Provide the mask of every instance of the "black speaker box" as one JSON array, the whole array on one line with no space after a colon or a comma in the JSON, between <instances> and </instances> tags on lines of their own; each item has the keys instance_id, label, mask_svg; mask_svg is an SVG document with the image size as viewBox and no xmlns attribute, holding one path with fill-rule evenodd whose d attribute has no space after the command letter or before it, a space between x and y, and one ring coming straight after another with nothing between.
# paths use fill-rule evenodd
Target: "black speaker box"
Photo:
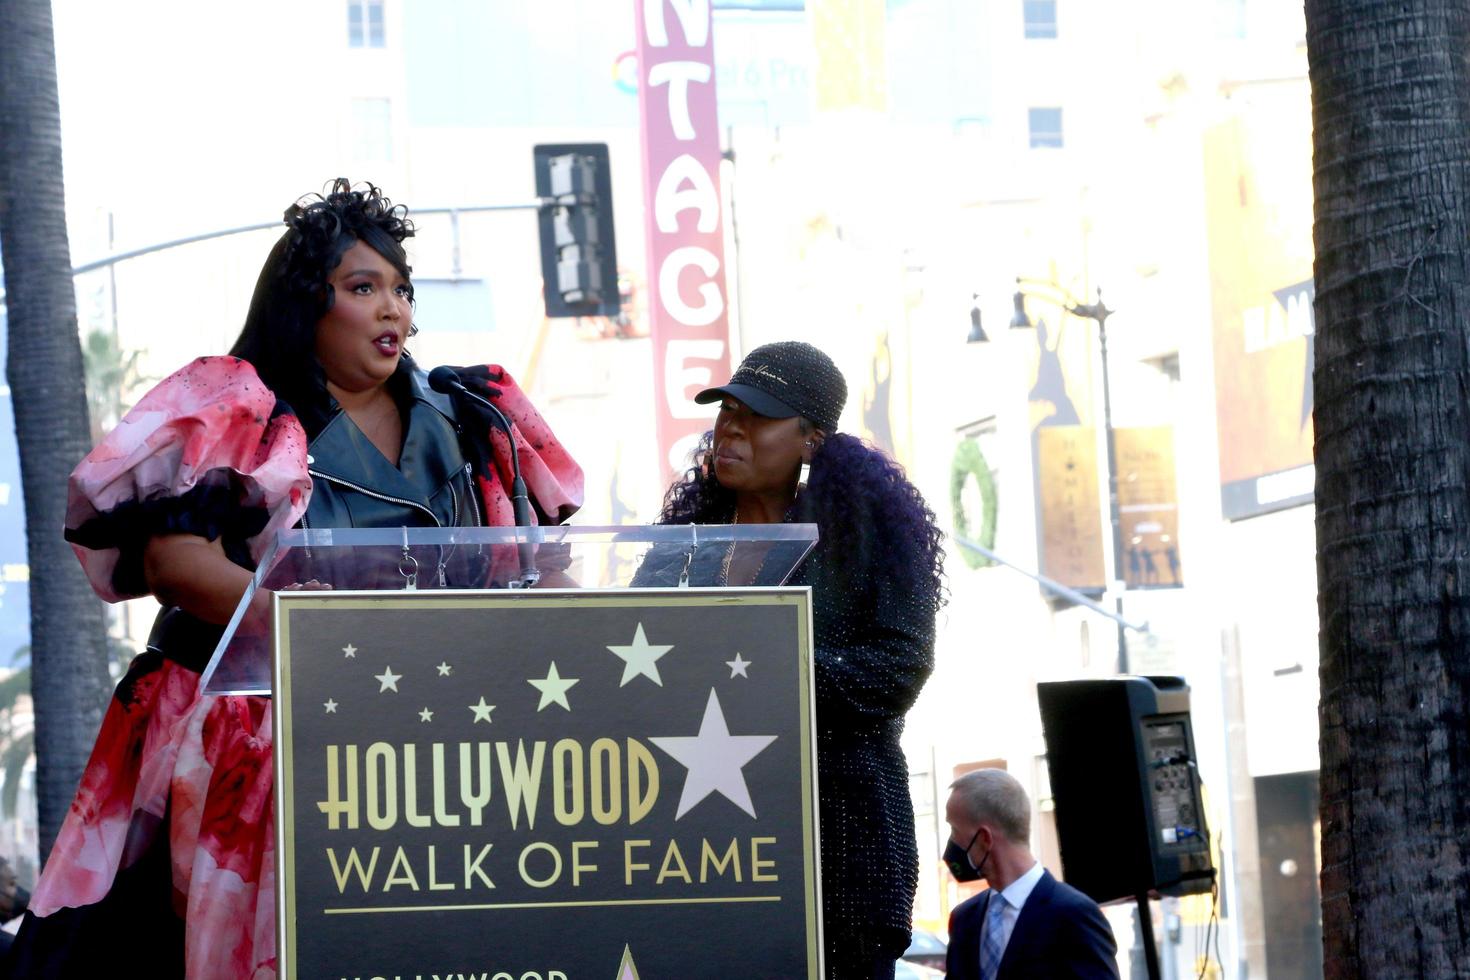
<instances>
[{"instance_id":1,"label":"black speaker box","mask_svg":"<svg viewBox=\"0 0 1470 980\"><path fill-rule=\"evenodd\" d=\"M1039 683L1038 692L1065 881L1101 903L1146 894L1180 895L1210 891L1214 878L1209 838L1202 807L1189 708L1189 689L1180 677L1128 677Z\"/></svg>"}]
</instances>

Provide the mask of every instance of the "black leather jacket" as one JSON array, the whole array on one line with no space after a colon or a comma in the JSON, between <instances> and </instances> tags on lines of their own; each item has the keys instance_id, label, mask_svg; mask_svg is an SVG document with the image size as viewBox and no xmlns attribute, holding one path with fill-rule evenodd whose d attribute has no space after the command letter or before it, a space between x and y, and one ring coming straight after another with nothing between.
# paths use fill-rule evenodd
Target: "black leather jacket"
<instances>
[{"instance_id":1,"label":"black leather jacket","mask_svg":"<svg viewBox=\"0 0 1470 980\"><path fill-rule=\"evenodd\" d=\"M424 373L416 371L405 376L408 401L404 441L398 467L393 466L342 411L337 413L309 444L308 469L313 481L312 495L302 527L466 527L483 525L481 507L471 479L470 468L460 447L458 426L449 397L427 388Z\"/></svg>"}]
</instances>

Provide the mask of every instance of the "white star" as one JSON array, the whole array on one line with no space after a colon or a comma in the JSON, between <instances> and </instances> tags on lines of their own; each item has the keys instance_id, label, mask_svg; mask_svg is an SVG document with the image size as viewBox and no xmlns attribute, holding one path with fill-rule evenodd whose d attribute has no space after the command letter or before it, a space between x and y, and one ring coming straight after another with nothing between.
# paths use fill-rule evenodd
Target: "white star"
<instances>
[{"instance_id":1,"label":"white star","mask_svg":"<svg viewBox=\"0 0 1470 980\"><path fill-rule=\"evenodd\" d=\"M547 676L542 679L528 679L529 684L541 691L541 696L537 710L539 712L550 704L557 703L567 710L571 710L565 692L572 686L579 682L577 678L563 679L559 676L554 661L550 665Z\"/></svg>"},{"instance_id":2,"label":"white star","mask_svg":"<svg viewBox=\"0 0 1470 980\"><path fill-rule=\"evenodd\" d=\"M491 723L490 713L495 707L495 705L487 705L483 696L481 696L477 705L472 705L468 706L469 710L473 711L475 716L471 724L484 720L487 723Z\"/></svg>"},{"instance_id":3,"label":"white star","mask_svg":"<svg viewBox=\"0 0 1470 980\"><path fill-rule=\"evenodd\" d=\"M433 712L426 707L418 713L422 722L429 722L432 720Z\"/></svg>"},{"instance_id":4,"label":"white star","mask_svg":"<svg viewBox=\"0 0 1470 980\"><path fill-rule=\"evenodd\" d=\"M324 702L324 706L326 713L335 713L338 706L338 703L334 700L330 699L326 702Z\"/></svg>"},{"instance_id":5,"label":"white star","mask_svg":"<svg viewBox=\"0 0 1470 980\"><path fill-rule=\"evenodd\" d=\"M439 676L448 676L453 668L445 662L440 662L442 663L435 668L439 671Z\"/></svg>"},{"instance_id":6,"label":"white star","mask_svg":"<svg viewBox=\"0 0 1470 980\"><path fill-rule=\"evenodd\" d=\"M672 645L651 645L647 642L643 626L640 622L636 628L634 640L628 645L610 645L606 648L626 662L619 687L626 686L635 676L643 675L662 687L662 682L655 662L672 649Z\"/></svg>"},{"instance_id":7,"label":"white star","mask_svg":"<svg viewBox=\"0 0 1470 980\"><path fill-rule=\"evenodd\" d=\"M746 669L752 663L743 659L738 651L734 660L725 662L731 669L730 678L738 676L749 678Z\"/></svg>"},{"instance_id":8,"label":"white star","mask_svg":"<svg viewBox=\"0 0 1470 980\"><path fill-rule=\"evenodd\" d=\"M346 658L355 658L357 648L349 643L346 647L341 648Z\"/></svg>"},{"instance_id":9,"label":"white star","mask_svg":"<svg viewBox=\"0 0 1470 980\"><path fill-rule=\"evenodd\" d=\"M776 735L730 735L716 691L711 689L698 735L691 737L652 737L651 741L688 769L676 816L676 821L712 792L718 791L752 817L756 815L742 771L743 766L774 741Z\"/></svg>"},{"instance_id":10,"label":"white star","mask_svg":"<svg viewBox=\"0 0 1470 980\"><path fill-rule=\"evenodd\" d=\"M403 676L400 674L393 674L390 667L385 667L384 673L380 675L374 675L374 679L380 681L380 694L391 689L398 693L397 682Z\"/></svg>"}]
</instances>

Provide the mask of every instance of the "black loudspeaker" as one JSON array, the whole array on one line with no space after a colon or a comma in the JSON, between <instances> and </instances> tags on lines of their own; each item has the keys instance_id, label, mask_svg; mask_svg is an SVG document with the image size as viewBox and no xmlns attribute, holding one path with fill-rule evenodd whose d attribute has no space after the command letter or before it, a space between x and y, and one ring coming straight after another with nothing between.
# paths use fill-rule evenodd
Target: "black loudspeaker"
<instances>
[{"instance_id":1,"label":"black loudspeaker","mask_svg":"<svg viewBox=\"0 0 1470 980\"><path fill-rule=\"evenodd\" d=\"M1065 881L1100 903L1146 894L1182 895L1210 891L1215 875L1201 798L1189 709L1189 689L1180 677L1119 677L1107 679L1039 683L1038 692Z\"/></svg>"}]
</instances>

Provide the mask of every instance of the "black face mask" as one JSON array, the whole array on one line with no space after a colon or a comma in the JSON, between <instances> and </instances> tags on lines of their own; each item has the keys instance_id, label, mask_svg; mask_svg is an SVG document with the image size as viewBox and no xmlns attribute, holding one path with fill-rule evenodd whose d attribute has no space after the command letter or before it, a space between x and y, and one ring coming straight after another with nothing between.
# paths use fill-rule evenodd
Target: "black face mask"
<instances>
[{"instance_id":1,"label":"black face mask","mask_svg":"<svg viewBox=\"0 0 1470 980\"><path fill-rule=\"evenodd\" d=\"M989 857L989 849L978 865L970 861L969 851L978 837L980 827L976 831L968 845L962 847L951 839L943 852L942 859L957 882L971 882L983 877L982 869Z\"/></svg>"}]
</instances>

